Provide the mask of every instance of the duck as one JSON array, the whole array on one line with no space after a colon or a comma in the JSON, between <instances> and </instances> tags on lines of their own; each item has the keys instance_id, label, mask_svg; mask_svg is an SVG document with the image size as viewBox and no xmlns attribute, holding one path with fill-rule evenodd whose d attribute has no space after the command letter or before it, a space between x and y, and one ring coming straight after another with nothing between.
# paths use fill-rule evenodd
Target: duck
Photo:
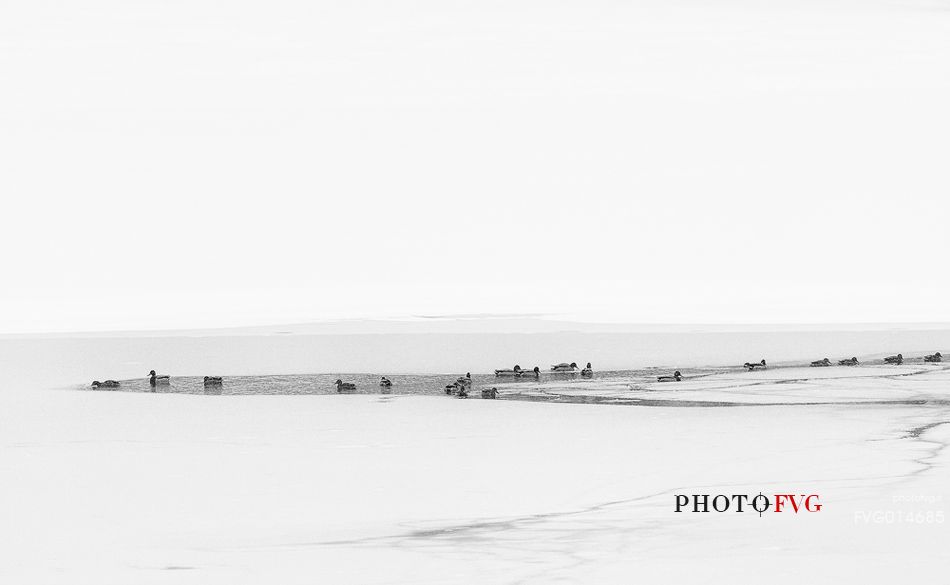
<instances>
[{"instance_id":1,"label":"duck","mask_svg":"<svg viewBox=\"0 0 950 585\"><path fill-rule=\"evenodd\" d=\"M656 379L660 382L674 382L672 381L678 382L682 379L680 371L676 370L671 377L670 375L664 376L660 376Z\"/></svg>"},{"instance_id":2,"label":"duck","mask_svg":"<svg viewBox=\"0 0 950 585\"><path fill-rule=\"evenodd\" d=\"M456 379L455 384L461 386L470 387L472 384L472 380L469 373L465 376L461 376Z\"/></svg>"},{"instance_id":3,"label":"duck","mask_svg":"<svg viewBox=\"0 0 950 585\"><path fill-rule=\"evenodd\" d=\"M91 385L94 389L107 388L116 388L120 386L120 383L117 381L109 379L111 380L106 380L101 382L99 381L93 381Z\"/></svg>"},{"instance_id":4,"label":"duck","mask_svg":"<svg viewBox=\"0 0 950 585\"><path fill-rule=\"evenodd\" d=\"M824 367L829 366L831 365L831 361L827 358L823 358L822 360L813 361L810 363L810 367Z\"/></svg>"},{"instance_id":5,"label":"duck","mask_svg":"<svg viewBox=\"0 0 950 585\"><path fill-rule=\"evenodd\" d=\"M458 385L456 384L449 384L445 386L444 391L446 395L452 395L456 393L458 389Z\"/></svg>"},{"instance_id":6,"label":"duck","mask_svg":"<svg viewBox=\"0 0 950 585\"><path fill-rule=\"evenodd\" d=\"M215 385L221 385L223 382L223 378L219 376L204 376L203 380L204 386Z\"/></svg>"},{"instance_id":7,"label":"duck","mask_svg":"<svg viewBox=\"0 0 950 585\"><path fill-rule=\"evenodd\" d=\"M169 384L169 375L157 375L155 370L150 370L148 376L150 385L154 387L159 384Z\"/></svg>"},{"instance_id":8,"label":"duck","mask_svg":"<svg viewBox=\"0 0 950 585\"><path fill-rule=\"evenodd\" d=\"M756 368L767 368L766 360L762 359L759 363L753 363L747 362L743 365L748 371L752 371Z\"/></svg>"},{"instance_id":9,"label":"duck","mask_svg":"<svg viewBox=\"0 0 950 585\"><path fill-rule=\"evenodd\" d=\"M392 387L392 383L387 377L383 376L379 382L379 386L383 388L390 388Z\"/></svg>"},{"instance_id":10,"label":"duck","mask_svg":"<svg viewBox=\"0 0 950 585\"><path fill-rule=\"evenodd\" d=\"M340 379L336 379L335 383L337 387L337 392L340 393L347 391L356 391L356 383L344 382Z\"/></svg>"},{"instance_id":11,"label":"duck","mask_svg":"<svg viewBox=\"0 0 950 585\"><path fill-rule=\"evenodd\" d=\"M575 362L568 363L564 362L551 366L551 372L566 372L573 373L578 367Z\"/></svg>"},{"instance_id":12,"label":"duck","mask_svg":"<svg viewBox=\"0 0 950 585\"><path fill-rule=\"evenodd\" d=\"M893 356L888 356L884 358L884 363L888 364L892 364L901 365L903 361L902 354L898 354Z\"/></svg>"},{"instance_id":13,"label":"duck","mask_svg":"<svg viewBox=\"0 0 950 585\"><path fill-rule=\"evenodd\" d=\"M593 373L592 367L590 362L588 362L585 368L581 370L581 375L584 377L592 377Z\"/></svg>"},{"instance_id":14,"label":"duck","mask_svg":"<svg viewBox=\"0 0 950 585\"><path fill-rule=\"evenodd\" d=\"M481 399L496 399L498 394L497 388L493 387L489 389L481 389Z\"/></svg>"},{"instance_id":15,"label":"duck","mask_svg":"<svg viewBox=\"0 0 950 585\"><path fill-rule=\"evenodd\" d=\"M849 359L843 359L838 361L838 365L843 366L855 366L859 363L856 357L853 357Z\"/></svg>"},{"instance_id":16,"label":"duck","mask_svg":"<svg viewBox=\"0 0 950 585\"><path fill-rule=\"evenodd\" d=\"M538 378L540 375L540 369L537 365L531 370L521 370L520 377L531 376Z\"/></svg>"},{"instance_id":17,"label":"duck","mask_svg":"<svg viewBox=\"0 0 950 585\"><path fill-rule=\"evenodd\" d=\"M512 369L498 369L494 370L496 377L508 377L506 376L516 377L520 376L522 372L521 366L516 364Z\"/></svg>"},{"instance_id":18,"label":"duck","mask_svg":"<svg viewBox=\"0 0 950 585\"><path fill-rule=\"evenodd\" d=\"M939 351L934 354L930 355L928 355L923 358L925 362L941 362L942 360L942 356L940 352Z\"/></svg>"}]
</instances>

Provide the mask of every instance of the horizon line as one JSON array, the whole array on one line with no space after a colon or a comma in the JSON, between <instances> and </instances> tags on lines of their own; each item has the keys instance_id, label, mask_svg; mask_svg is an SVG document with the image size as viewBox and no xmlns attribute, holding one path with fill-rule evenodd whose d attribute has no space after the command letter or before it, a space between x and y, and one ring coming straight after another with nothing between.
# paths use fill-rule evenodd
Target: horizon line
<instances>
[{"instance_id":1,"label":"horizon line","mask_svg":"<svg viewBox=\"0 0 950 585\"><path fill-rule=\"evenodd\" d=\"M730 328L747 328L784 330L799 328L831 331L840 328L852 329L858 327L916 329L950 329L950 322L938 321L865 321L811 322L673 322L578 320L542 313L495 314L489 313L469 313L438 315L414 315L395 317L361 317L255 324L194 327L91 329L0 332L0 339L64 337L110 337L137 336L218 335L230 333L281 335L317 335L458 334L523 334L552 333L556 331L406 331L350 332L260 331L264 329L276 329L364 324L409 325L433 325L437 323L498 323L502 321L523 321L556 325L567 325L622 329L626 327L639 329L660 328L664 329L707 328L728 332Z\"/></svg>"}]
</instances>

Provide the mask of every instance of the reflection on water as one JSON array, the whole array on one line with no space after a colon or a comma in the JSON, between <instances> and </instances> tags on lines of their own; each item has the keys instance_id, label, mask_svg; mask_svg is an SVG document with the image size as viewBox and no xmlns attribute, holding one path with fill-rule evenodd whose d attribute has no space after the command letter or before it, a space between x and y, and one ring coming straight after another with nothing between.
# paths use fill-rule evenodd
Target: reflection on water
<instances>
[{"instance_id":1,"label":"reflection on water","mask_svg":"<svg viewBox=\"0 0 950 585\"><path fill-rule=\"evenodd\" d=\"M207 395L221 395L224 393L223 384L203 384L203 393Z\"/></svg>"}]
</instances>

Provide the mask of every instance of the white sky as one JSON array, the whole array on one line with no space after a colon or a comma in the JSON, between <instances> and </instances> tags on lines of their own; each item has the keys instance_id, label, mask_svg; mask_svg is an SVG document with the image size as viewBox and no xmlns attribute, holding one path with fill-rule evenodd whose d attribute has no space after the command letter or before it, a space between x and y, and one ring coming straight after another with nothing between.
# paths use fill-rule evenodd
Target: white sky
<instances>
[{"instance_id":1,"label":"white sky","mask_svg":"<svg viewBox=\"0 0 950 585\"><path fill-rule=\"evenodd\" d=\"M0 5L0 217L0 332L218 326L333 318L455 313L550 313L572 318L645 322L759 322L950 321L947 220L950 166L950 4L942 1L669 1L408 2L4 0Z\"/></svg>"}]
</instances>

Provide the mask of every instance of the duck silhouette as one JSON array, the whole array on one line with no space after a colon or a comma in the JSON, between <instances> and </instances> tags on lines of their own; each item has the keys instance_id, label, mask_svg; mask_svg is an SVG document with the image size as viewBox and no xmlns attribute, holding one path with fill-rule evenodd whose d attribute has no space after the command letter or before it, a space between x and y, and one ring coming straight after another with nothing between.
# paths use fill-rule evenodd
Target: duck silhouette
<instances>
[{"instance_id":1,"label":"duck silhouette","mask_svg":"<svg viewBox=\"0 0 950 585\"><path fill-rule=\"evenodd\" d=\"M657 378L659 382L678 382L682 379L680 371L676 370L673 375L661 376Z\"/></svg>"},{"instance_id":2,"label":"duck silhouette","mask_svg":"<svg viewBox=\"0 0 950 585\"><path fill-rule=\"evenodd\" d=\"M356 383L343 382L341 379L337 379L335 383L337 387L337 392L340 393L347 391L352 391L356 390Z\"/></svg>"}]
</instances>

